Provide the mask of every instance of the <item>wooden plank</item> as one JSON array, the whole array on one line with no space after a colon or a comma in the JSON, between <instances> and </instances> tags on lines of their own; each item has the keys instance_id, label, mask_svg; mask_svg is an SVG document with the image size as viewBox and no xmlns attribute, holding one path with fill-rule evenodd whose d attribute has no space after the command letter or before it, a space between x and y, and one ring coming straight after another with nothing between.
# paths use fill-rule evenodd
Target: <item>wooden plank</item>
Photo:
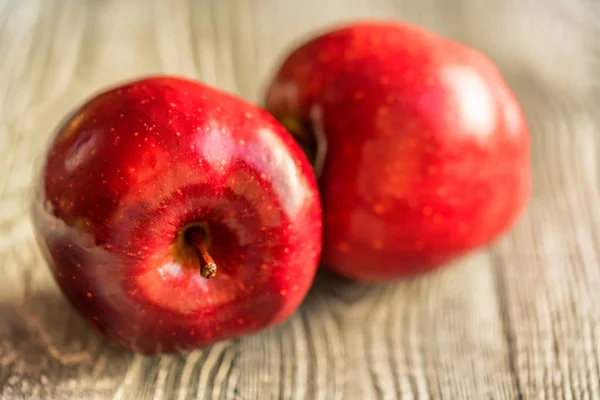
<instances>
[{"instance_id":1,"label":"wooden plank","mask_svg":"<svg viewBox=\"0 0 600 400\"><path fill-rule=\"evenodd\" d=\"M571 46L532 46L551 31L528 35L527 23L552 20L559 11L551 7L523 18L513 17L507 2L463 0L450 7L445 1L344 0L288 2L274 0L150 1L27 1L0 1L0 158L3 167L0 180L0 398L186 399L190 398L263 399L478 398L594 398L598 396L599 320L597 308L600 281L597 254L599 215L596 147L598 117L572 101L566 105L550 99L568 94L577 99L585 98L592 52L585 18L575 6L560 11L583 26L579 34L567 33ZM64 302L33 244L26 208L31 171L51 130L72 107L98 89L132 77L162 72L191 76L257 101L277 61L295 40L318 26L355 17L400 17L478 45L496 57L507 73L527 79L515 82L534 129L536 191L529 212L517 229L490 252L481 252L459 262L451 268L414 281L378 287L359 285L322 272L299 312L283 325L250 337L228 341L185 356L141 357L110 348L90 332ZM568 78L564 80L565 62L575 46L584 56ZM499 44L496 32L510 24L511 29ZM494 20L485 19L486 7L499 17ZM528 52L518 45L526 36Z\"/></svg>"},{"instance_id":2,"label":"wooden plank","mask_svg":"<svg viewBox=\"0 0 600 400\"><path fill-rule=\"evenodd\" d=\"M600 219L598 180L598 142L600 127L600 116L585 104L575 102L571 99L553 99L541 91L530 90L521 99L527 108L535 142L534 163L535 195L525 219L511 236L500 243L495 254L505 295L507 324L519 387L525 398L598 398L600 381L599 351L600 335L600 313L596 306L600 300L600 263L599 259Z\"/></svg>"}]
</instances>

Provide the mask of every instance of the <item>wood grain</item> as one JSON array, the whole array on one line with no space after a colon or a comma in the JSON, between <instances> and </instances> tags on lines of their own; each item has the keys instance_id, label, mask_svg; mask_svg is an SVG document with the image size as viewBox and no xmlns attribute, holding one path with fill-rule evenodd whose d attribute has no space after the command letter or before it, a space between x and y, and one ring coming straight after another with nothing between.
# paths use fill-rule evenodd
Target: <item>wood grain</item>
<instances>
[{"instance_id":1,"label":"wood grain","mask_svg":"<svg viewBox=\"0 0 600 400\"><path fill-rule=\"evenodd\" d=\"M600 397L600 231L598 133L600 125L597 66L598 7L582 0L553 0L545 7L536 6L534 1L409 0L305 0L298 2L279 0L147 1L0 0L0 345L0 399L396 399L515 399L595 399ZM262 89L285 51L307 33L337 21L369 17L406 19L478 47L494 58L510 81L526 111L533 134L534 196L528 211L517 227L497 244L426 277L388 286L361 286L321 272L300 311L282 325L253 336L225 342L187 355L142 358L108 347L88 330L60 296L33 242L27 211L31 173L55 125L79 102L101 88L131 78L160 72L190 76L259 102Z\"/></svg>"}]
</instances>

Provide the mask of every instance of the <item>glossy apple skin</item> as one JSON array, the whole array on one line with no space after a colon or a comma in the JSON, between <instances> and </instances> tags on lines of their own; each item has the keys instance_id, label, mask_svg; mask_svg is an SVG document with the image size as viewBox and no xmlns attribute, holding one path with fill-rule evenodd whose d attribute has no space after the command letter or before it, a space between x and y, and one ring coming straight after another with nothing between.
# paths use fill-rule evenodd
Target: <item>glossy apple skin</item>
<instances>
[{"instance_id":1,"label":"glossy apple skin","mask_svg":"<svg viewBox=\"0 0 600 400\"><path fill-rule=\"evenodd\" d=\"M320 180L324 223L323 263L341 275L365 281L380 282L413 276L431 270L492 241L512 226L526 207L530 194L530 142L527 124L517 100L492 62L479 52L412 25L375 21L350 24L318 35L298 46L282 63L267 92L266 108L280 120L296 119L320 133L328 146Z\"/></svg>"},{"instance_id":2,"label":"glossy apple skin","mask_svg":"<svg viewBox=\"0 0 600 400\"><path fill-rule=\"evenodd\" d=\"M315 179L305 156L283 127L266 112L244 101L191 80L173 77L157 76L131 82L105 92L88 101L60 126L41 165L32 212L35 234L60 288L82 316L111 342L131 350L147 354L192 350L222 340L252 333L285 320L298 307L313 281L321 249L321 212ZM217 276L208 280L201 277L197 260L183 255L188 248L179 241L186 226L196 223L207 223L210 234L210 252L218 266Z\"/></svg>"}]
</instances>

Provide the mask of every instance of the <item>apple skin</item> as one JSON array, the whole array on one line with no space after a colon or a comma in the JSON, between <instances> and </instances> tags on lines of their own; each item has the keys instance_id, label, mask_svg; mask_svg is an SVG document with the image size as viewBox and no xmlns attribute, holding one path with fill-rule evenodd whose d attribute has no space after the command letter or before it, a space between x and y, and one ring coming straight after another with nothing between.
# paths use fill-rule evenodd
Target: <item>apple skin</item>
<instances>
[{"instance_id":1,"label":"apple skin","mask_svg":"<svg viewBox=\"0 0 600 400\"><path fill-rule=\"evenodd\" d=\"M156 76L134 81L106 91L87 102L60 126L43 160L32 205L32 219L36 238L60 288L79 313L112 343L143 354L179 352L205 347L217 341L249 334L281 322L297 309L312 284L321 250L322 222L316 182L307 158L282 126L267 112L240 99L191 80L166 76ZM213 279L201 278L195 248L186 241L186 227L199 224L219 270Z\"/></svg>"},{"instance_id":2,"label":"apple skin","mask_svg":"<svg viewBox=\"0 0 600 400\"><path fill-rule=\"evenodd\" d=\"M317 35L297 46L283 61L268 88L264 107L301 138L310 130L327 149L319 179L323 211L324 237L322 263L342 275L363 281L382 282L414 276L432 270L491 242L511 227L526 208L531 192L529 131L519 104L498 70L482 53L413 25L387 21L367 21L348 24Z\"/></svg>"}]
</instances>

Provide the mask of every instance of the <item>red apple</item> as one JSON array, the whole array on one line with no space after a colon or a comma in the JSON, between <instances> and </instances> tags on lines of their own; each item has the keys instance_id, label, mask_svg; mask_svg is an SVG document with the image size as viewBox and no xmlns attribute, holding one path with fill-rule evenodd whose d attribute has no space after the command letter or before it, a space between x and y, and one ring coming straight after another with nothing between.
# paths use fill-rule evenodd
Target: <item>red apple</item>
<instances>
[{"instance_id":1,"label":"red apple","mask_svg":"<svg viewBox=\"0 0 600 400\"><path fill-rule=\"evenodd\" d=\"M99 94L76 111L59 129L46 155L37 184L32 211L36 236L61 290L80 313L112 343L147 354L189 350L254 332L282 321L298 308L313 281L321 249L321 212L315 179L306 157L284 128L268 113L240 99L193 81L170 77L156 77L135 81Z\"/></svg>"},{"instance_id":2,"label":"red apple","mask_svg":"<svg viewBox=\"0 0 600 400\"><path fill-rule=\"evenodd\" d=\"M295 49L284 61L273 80L266 97L266 108L288 127L302 142L315 145L310 135L316 136L316 161L320 178L324 229L323 264L347 277L376 282L411 276L431 270L492 241L510 228L526 207L530 194L530 148L528 128L517 100L495 66L481 53L415 26L400 23L375 21L350 24L314 37Z\"/></svg>"}]
</instances>

